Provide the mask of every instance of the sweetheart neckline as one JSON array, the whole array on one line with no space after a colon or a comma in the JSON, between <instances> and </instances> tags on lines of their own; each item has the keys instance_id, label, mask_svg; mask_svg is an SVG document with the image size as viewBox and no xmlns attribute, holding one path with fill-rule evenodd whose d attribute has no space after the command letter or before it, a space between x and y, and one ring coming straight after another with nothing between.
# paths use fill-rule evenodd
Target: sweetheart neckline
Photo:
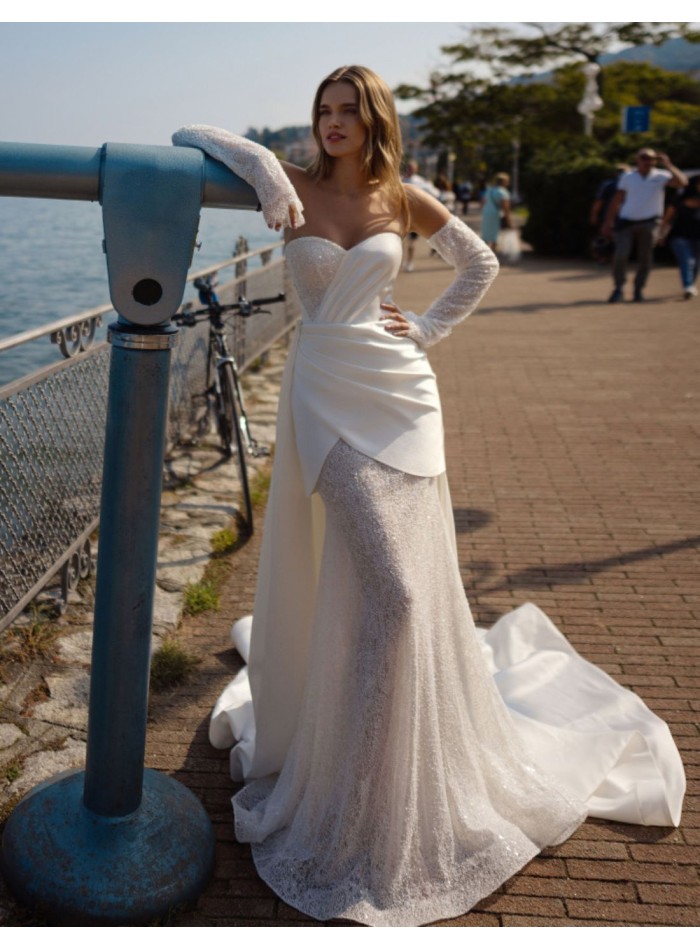
<instances>
[{"instance_id":1,"label":"sweetheart neckline","mask_svg":"<svg viewBox=\"0 0 700 950\"><path fill-rule=\"evenodd\" d=\"M345 253L348 253L358 248L373 238L385 235L393 235L401 241L403 240L402 236L396 232L384 231L379 231L367 237L348 248L346 248L337 242L319 235L302 235L292 239L285 244L285 250L291 245L298 241L309 240L318 240L332 245Z\"/></svg>"}]
</instances>

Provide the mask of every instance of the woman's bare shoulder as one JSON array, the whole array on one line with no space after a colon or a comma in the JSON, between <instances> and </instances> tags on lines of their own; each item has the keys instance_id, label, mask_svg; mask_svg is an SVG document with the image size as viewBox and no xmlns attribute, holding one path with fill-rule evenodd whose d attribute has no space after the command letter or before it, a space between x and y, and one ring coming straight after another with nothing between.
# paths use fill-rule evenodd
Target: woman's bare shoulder
<instances>
[{"instance_id":1,"label":"woman's bare shoulder","mask_svg":"<svg viewBox=\"0 0 700 950\"><path fill-rule=\"evenodd\" d=\"M424 237L430 237L440 229L451 217L450 213L444 205L417 185L404 184L410 219L410 230L415 231Z\"/></svg>"},{"instance_id":2,"label":"woman's bare shoulder","mask_svg":"<svg viewBox=\"0 0 700 950\"><path fill-rule=\"evenodd\" d=\"M301 167L285 161L281 161L282 167L290 180L295 187L302 187L309 184L311 180L307 169Z\"/></svg>"}]
</instances>

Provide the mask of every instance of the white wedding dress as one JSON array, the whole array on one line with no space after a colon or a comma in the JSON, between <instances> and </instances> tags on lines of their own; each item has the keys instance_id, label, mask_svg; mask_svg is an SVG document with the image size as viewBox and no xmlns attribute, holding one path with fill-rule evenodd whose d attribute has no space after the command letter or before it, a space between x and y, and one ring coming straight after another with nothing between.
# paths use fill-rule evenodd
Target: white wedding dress
<instances>
[{"instance_id":1,"label":"white wedding dress","mask_svg":"<svg viewBox=\"0 0 700 950\"><path fill-rule=\"evenodd\" d=\"M342 916L373 925L412 925L464 913L546 847L566 839L587 815L645 824L678 825L684 790L684 771L668 728L638 698L580 657L539 609L529 604L504 618L488 632L475 630L460 578L444 464L441 415L435 379L424 351L412 339L391 337L379 321L381 300L386 299L401 263L401 238L385 231L348 250L317 236L297 238L287 245L287 261L303 307L302 324L292 344L281 391L274 473L267 513L254 615L234 628L235 639L247 665L220 698L212 716L210 736L217 747L231 746L232 778L248 783L233 799L237 838L251 843L258 873L287 902L319 920Z\"/></svg>"}]
</instances>

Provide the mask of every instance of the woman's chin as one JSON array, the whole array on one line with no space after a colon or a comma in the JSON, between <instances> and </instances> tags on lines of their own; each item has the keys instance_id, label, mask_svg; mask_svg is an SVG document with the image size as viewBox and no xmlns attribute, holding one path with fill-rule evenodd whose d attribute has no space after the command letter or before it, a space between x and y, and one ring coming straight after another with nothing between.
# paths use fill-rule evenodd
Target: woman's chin
<instances>
[{"instance_id":1,"label":"woman's chin","mask_svg":"<svg viewBox=\"0 0 700 950\"><path fill-rule=\"evenodd\" d=\"M344 158L354 156L359 156L362 148L354 145L346 140L342 140L337 142L324 143L324 151L329 157L336 158Z\"/></svg>"}]
</instances>

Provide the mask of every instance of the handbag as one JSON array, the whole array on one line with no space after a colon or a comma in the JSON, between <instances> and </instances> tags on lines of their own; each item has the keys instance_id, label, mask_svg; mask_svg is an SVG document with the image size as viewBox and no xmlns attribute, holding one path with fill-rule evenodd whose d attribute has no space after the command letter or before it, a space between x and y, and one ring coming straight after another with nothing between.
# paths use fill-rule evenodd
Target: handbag
<instances>
[{"instance_id":1,"label":"handbag","mask_svg":"<svg viewBox=\"0 0 700 950\"><path fill-rule=\"evenodd\" d=\"M502 229L506 229L510 228L509 217L505 214L499 214L499 227ZM495 208L500 211L501 204L496 202L493 192L493 188L490 188L488 192L489 199Z\"/></svg>"},{"instance_id":2,"label":"handbag","mask_svg":"<svg viewBox=\"0 0 700 950\"><path fill-rule=\"evenodd\" d=\"M514 228L506 228L499 233L496 244L496 250L508 264L516 264L520 259L522 251L518 230Z\"/></svg>"}]
</instances>

